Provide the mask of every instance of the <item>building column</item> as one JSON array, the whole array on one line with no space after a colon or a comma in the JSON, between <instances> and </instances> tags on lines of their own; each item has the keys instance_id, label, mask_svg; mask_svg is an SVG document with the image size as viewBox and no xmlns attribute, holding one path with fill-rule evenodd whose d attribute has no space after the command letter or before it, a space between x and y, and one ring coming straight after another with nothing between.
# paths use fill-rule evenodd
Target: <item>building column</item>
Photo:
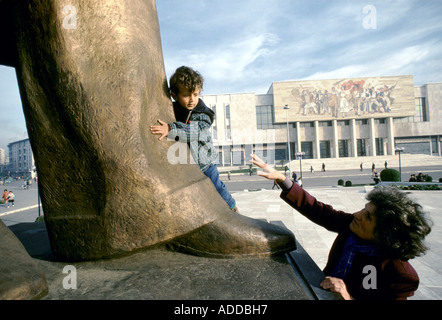
<instances>
[{"instance_id":1,"label":"building column","mask_svg":"<svg viewBox=\"0 0 442 320\"><path fill-rule=\"evenodd\" d=\"M296 135L297 141L296 139L297 147L296 152L300 152L302 151L301 148L301 140L300 127L300 123L298 120L296 123Z\"/></svg>"},{"instance_id":2,"label":"building column","mask_svg":"<svg viewBox=\"0 0 442 320\"><path fill-rule=\"evenodd\" d=\"M314 153L313 158L320 159L320 150L319 133L319 124L318 120L315 120L314 123L315 141L314 150L316 154L316 158L315 155Z\"/></svg>"},{"instance_id":3,"label":"building column","mask_svg":"<svg viewBox=\"0 0 442 320\"><path fill-rule=\"evenodd\" d=\"M442 154L441 148L442 146L440 142L440 136L437 136L437 147L439 150L439 158Z\"/></svg>"},{"instance_id":4,"label":"building column","mask_svg":"<svg viewBox=\"0 0 442 320\"><path fill-rule=\"evenodd\" d=\"M358 157L357 148L356 130L356 123L355 119L351 119L350 121L351 137L351 142L353 157Z\"/></svg>"},{"instance_id":5,"label":"building column","mask_svg":"<svg viewBox=\"0 0 442 320\"><path fill-rule=\"evenodd\" d=\"M388 136L387 137L388 141L388 145L387 154L389 155L393 155L395 154L394 135L394 126L393 117L388 117L387 120L387 131Z\"/></svg>"},{"instance_id":6,"label":"building column","mask_svg":"<svg viewBox=\"0 0 442 320\"><path fill-rule=\"evenodd\" d=\"M374 156L376 156L376 144L374 126L374 118L368 118L369 122L370 138L370 147L371 151L369 155Z\"/></svg>"},{"instance_id":7,"label":"building column","mask_svg":"<svg viewBox=\"0 0 442 320\"><path fill-rule=\"evenodd\" d=\"M335 118L333 121L332 119L333 137L333 146L334 158L339 158L339 149L338 136L337 125L337 121Z\"/></svg>"}]
</instances>

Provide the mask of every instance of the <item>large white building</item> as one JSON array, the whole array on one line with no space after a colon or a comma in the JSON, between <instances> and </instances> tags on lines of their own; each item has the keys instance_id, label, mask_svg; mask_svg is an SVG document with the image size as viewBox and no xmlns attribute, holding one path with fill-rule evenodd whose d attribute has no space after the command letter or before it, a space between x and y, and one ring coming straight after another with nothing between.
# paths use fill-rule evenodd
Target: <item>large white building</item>
<instances>
[{"instance_id":1,"label":"large white building","mask_svg":"<svg viewBox=\"0 0 442 320\"><path fill-rule=\"evenodd\" d=\"M214 143L219 149L219 166L239 166L248 164L248 156L252 151L264 156L269 163L278 163L282 160L288 160L288 151L290 146L291 160L296 159L297 152L303 152L306 159L341 158L372 156L394 155L396 148L403 148L403 152L441 156L442 118L441 98L442 94L442 83L427 84L415 87L412 76L382 77L324 80L273 82L267 94L242 93L236 94L203 95L202 99L217 115L211 130Z\"/></svg>"}]
</instances>

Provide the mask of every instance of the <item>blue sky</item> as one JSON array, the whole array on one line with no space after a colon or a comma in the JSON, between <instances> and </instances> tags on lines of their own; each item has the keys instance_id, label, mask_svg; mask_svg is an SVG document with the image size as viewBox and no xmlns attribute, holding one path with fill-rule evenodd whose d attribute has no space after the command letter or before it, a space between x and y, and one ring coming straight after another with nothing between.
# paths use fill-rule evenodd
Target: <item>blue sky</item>
<instances>
[{"instance_id":1,"label":"blue sky","mask_svg":"<svg viewBox=\"0 0 442 320\"><path fill-rule=\"evenodd\" d=\"M199 70L205 78L204 94L240 93L245 92L266 93L273 81L317 79L327 79L391 75L414 75L415 85L442 81L442 0L399 0L395 1L339 0L157 0L166 73L168 78L178 66L187 65ZM0 147L6 149L7 143L27 137L24 119L13 68L0 67Z\"/></svg>"}]
</instances>

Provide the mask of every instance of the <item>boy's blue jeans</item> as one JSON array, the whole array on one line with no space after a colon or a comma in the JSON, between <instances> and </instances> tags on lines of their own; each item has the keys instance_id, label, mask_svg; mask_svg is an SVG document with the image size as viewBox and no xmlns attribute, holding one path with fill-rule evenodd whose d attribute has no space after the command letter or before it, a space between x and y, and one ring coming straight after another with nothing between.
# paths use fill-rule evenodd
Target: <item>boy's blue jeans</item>
<instances>
[{"instance_id":1,"label":"boy's blue jeans","mask_svg":"<svg viewBox=\"0 0 442 320\"><path fill-rule=\"evenodd\" d=\"M214 185L216 189L221 196L226 202L229 206L231 210L235 207L236 203L232 196L225 185L220 179L219 173L216 165L211 165L204 173L205 175L210 178Z\"/></svg>"}]
</instances>

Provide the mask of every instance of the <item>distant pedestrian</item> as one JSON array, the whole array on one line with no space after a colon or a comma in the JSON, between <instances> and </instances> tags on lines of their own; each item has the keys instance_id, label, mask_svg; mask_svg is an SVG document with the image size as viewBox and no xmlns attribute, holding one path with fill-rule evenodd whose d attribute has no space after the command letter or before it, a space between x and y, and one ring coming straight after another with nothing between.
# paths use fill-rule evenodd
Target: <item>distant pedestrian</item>
<instances>
[{"instance_id":1,"label":"distant pedestrian","mask_svg":"<svg viewBox=\"0 0 442 320\"><path fill-rule=\"evenodd\" d=\"M325 163L322 163L322 171L325 172L326 171L325 168Z\"/></svg>"},{"instance_id":2,"label":"distant pedestrian","mask_svg":"<svg viewBox=\"0 0 442 320\"><path fill-rule=\"evenodd\" d=\"M374 180L375 184L378 184L380 181L380 179L375 169L373 172L372 179Z\"/></svg>"},{"instance_id":3,"label":"distant pedestrian","mask_svg":"<svg viewBox=\"0 0 442 320\"><path fill-rule=\"evenodd\" d=\"M228 178L228 180L231 180L231 172L229 171L227 172Z\"/></svg>"},{"instance_id":4,"label":"distant pedestrian","mask_svg":"<svg viewBox=\"0 0 442 320\"><path fill-rule=\"evenodd\" d=\"M360 171L363 171L363 163L361 163L360 166Z\"/></svg>"},{"instance_id":5,"label":"distant pedestrian","mask_svg":"<svg viewBox=\"0 0 442 320\"><path fill-rule=\"evenodd\" d=\"M15 204L15 196L13 192L11 191L9 191L8 198L7 196L8 202L7 206L9 209L10 204L11 204L13 208Z\"/></svg>"},{"instance_id":6,"label":"distant pedestrian","mask_svg":"<svg viewBox=\"0 0 442 320\"><path fill-rule=\"evenodd\" d=\"M296 182L301 188L303 187L302 180L300 177Z\"/></svg>"},{"instance_id":7,"label":"distant pedestrian","mask_svg":"<svg viewBox=\"0 0 442 320\"><path fill-rule=\"evenodd\" d=\"M375 165L373 161L372 166L372 173L375 169Z\"/></svg>"},{"instance_id":8,"label":"distant pedestrian","mask_svg":"<svg viewBox=\"0 0 442 320\"><path fill-rule=\"evenodd\" d=\"M277 180L274 180L274 184L273 185L272 190L276 187L277 189L281 189L280 188L277 182L275 181Z\"/></svg>"},{"instance_id":9,"label":"distant pedestrian","mask_svg":"<svg viewBox=\"0 0 442 320\"><path fill-rule=\"evenodd\" d=\"M3 201L4 199L5 206L7 205L8 201L8 199L9 193L7 189L4 189L4 191L2 195Z\"/></svg>"},{"instance_id":10,"label":"distant pedestrian","mask_svg":"<svg viewBox=\"0 0 442 320\"><path fill-rule=\"evenodd\" d=\"M384 164L385 168L386 170L388 165L387 161L386 160Z\"/></svg>"},{"instance_id":11,"label":"distant pedestrian","mask_svg":"<svg viewBox=\"0 0 442 320\"><path fill-rule=\"evenodd\" d=\"M314 173L314 169L312 165L310 168L311 173L313 174Z\"/></svg>"}]
</instances>

